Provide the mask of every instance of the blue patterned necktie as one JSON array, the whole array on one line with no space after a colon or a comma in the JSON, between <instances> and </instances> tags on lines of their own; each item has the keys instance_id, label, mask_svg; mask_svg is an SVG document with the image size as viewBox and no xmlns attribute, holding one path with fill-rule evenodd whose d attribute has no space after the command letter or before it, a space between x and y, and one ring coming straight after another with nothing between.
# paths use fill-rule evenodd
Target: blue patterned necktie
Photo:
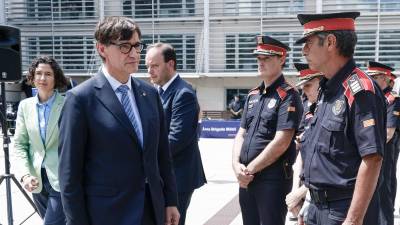
<instances>
[{"instance_id":1,"label":"blue patterned necktie","mask_svg":"<svg viewBox=\"0 0 400 225\"><path fill-rule=\"evenodd\" d=\"M161 86L158 88L158 92L160 96L162 96L164 92L163 88Z\"/></svg>"},{"instance_id":2,"label":"blue patterned necktie","mask_svg":"<svg viewBox=\"0 0 400 225\"><path fill-rule=\"evenodd\" d=\"M127 115L130 120L137 135L141 145L143 148L143 137L142 132L139 127L138 125L137 118L136 118L132 107L129 98L128 94L129 88L127 85L120 85L117 89L118 92L121 93L121 103Z\"/></svg>"}]
</instances>

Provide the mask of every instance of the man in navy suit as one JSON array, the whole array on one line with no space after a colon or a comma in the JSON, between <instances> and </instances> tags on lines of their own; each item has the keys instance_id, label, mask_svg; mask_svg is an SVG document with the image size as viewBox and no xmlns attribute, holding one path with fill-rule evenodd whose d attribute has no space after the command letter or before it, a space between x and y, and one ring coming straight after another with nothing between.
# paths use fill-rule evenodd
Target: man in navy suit
<instances>
[{"instance_id":1,"label":"man in navy suit","mask_svg":"<svg viewBox=\"0 0 400 225\"><path fill-rule=\"evenodd\" d=\"M95 33L96 47L103 63L97 75L68 92L60 120L59 171L61 194L68 225L167 225L177 225L179 220L176 187L162 106L156 90L150 85L131 76L137 69L144 44L140 42L141 34L139 27L133 20L123 17L107 17L98 23Z\"/></svg>"},{"instance_id":2,"label":"man in navy suit","mask_svg":"<svg viewBox=\"0 0 400 225\"><path fill-rule=\"evenodd\" d=\"M186 211L190 203L191 197L195 189L200 187L206 183L206 181L198 145L197 132L199 107L196 94L192 87L179 76L176 71L176 54L174 49L171 45L163 43L158 43L148 47L146 57L146 64L151 81L157 85L160 95L164 110L167 128L168 128L168 140L173 159L173 165L175 172L178 191L178 208L181 216L179 225L185 224Z\"/></svg>"}]
</instances>

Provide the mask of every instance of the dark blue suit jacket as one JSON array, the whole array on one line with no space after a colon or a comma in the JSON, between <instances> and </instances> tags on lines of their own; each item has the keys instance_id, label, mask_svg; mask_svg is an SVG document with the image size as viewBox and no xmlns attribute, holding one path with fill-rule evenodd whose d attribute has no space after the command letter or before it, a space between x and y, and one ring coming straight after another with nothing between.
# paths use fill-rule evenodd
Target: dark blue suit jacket
<instances>
[{"instance_id":1,"label":"dark blue suit jacket","mask_svg":"<svg viewBox=\"0 0 400 225\"><path fill-rule=\"evenodd\" d=\"M186 192L191 191L203 185L206 181L198 145L197 132L199 109L196 93L190 85L178 76L176 78L161 96L168 130L168 136L169 144L173 159L173 165L175 172L178 192Z\"/></svg>"},{"instance_id":2,"label":"dark blue suit jacket","mask_svg":"<svg viewBox=\"0 0 400 225\"><path fill-rule=\"evenodd\" d=\"M173 173L171 156L169 150L162 106L156 90L148 84L132 77L132 87L140 115L143 129L144 147L140 146L134 129L111 86L103 74L100 71L97 75L68 92L59 123L60 129L59 160L59 177L62 201L68 225L125 225L140 224L143 211L145 188L145 176L147 178L150 189L157 225L164 225L165 206L177 206L177 198L175 178Z\"/></svg>"}]
</instances>

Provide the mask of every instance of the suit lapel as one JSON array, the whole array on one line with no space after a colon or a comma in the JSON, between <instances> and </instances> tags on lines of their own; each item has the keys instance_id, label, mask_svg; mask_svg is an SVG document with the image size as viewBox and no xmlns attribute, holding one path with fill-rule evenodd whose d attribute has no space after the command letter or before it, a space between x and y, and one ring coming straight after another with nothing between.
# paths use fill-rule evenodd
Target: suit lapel
<instances>
[{"instance_id":1,"label":"suit lapel","mask_svg":"<svg viewBox=\"0 0 400 225\"><path fill-rule=\"evenodd\" d=\"M132 138L133 138L136 143L139 143L138 138L131 123L115 93L111 86L101 71L96 76L96 83L95 87L96 91L96 96L99 100L104 106L120 123L127 131ZM140 146L140 144L137 145Z\"/></svg>"},{"instance_id":2,"label":"suit lapel","mask_svg":"<svg viewBox=\"0 0 400 225\"><path fill-rule=\"evenodd\" d=\"M149 112L148 109L151 109L149 97L148 99L148 93L146 93L145 89L144 91L141 85L136 79L132 78L132 89L134 94L137 107L139 112L140 120L142 125L143 141L143 150L146 149L147 144L146 143L149 136L150 138L149 129L148 119L142 119L147 117L150 113L155 113L153 112Z\"/></svg>"},{"instance_id":3,"label":"suit lapel","mask_svg":"<svg viewBox=\"0 0 400 225\"><path fill-rule=\"evenodd\" d=\"M164 103L173 93L175 93L175 89L177 88L179 84L181 79L179 75L177 75L177 77L175 79L170 85L165 92L164 92L162 97L161 98L164 105Z\"/></svg>"},{"instance_id":4,"label":"suit lapel","mask_svg":"<svg viewBox=\"0 0 400 225\"><path fill-rule=\"evenodd\" d=\"M45 140L46 145L46 147L49 143L56 127L57 127L58 120L63 104L63 97L58 93L56 93L55 99L52 107L51 110L47 127L46 134L46 142Z\"/></svg>"}]
</instances>

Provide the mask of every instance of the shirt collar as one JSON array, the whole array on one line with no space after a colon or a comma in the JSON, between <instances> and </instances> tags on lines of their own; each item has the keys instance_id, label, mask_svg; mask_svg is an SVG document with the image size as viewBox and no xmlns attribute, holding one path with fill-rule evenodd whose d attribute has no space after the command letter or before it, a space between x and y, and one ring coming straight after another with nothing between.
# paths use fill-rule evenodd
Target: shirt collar
<instances>
[{"instance_id":1,"label":"shirt collar","mask_svg":"<svg viewBox=\"0 0 400 225\"><path fill-rule=\"evenodd\" d=\"M265 94L263 93L267 93L272 90L276 90L281 84L285 82L284 76L281 74L272 84L267 87L265 87L265 83L263 81L259 87L260 93Z\"/></svg>"},{"instance_id":2,"label":"shirt collar","mask_svg":"<svg viewBox=\"0 0 400 225\"><path fill-rule=\"evenodd\" d=\"M164 93L176 78L177 78L178 74L176 73L167 83L160 87L164 90ZM160 86L157 85L158 89Z\"/></svg>"},{"instance_id":3,"label":"shirt collar","mask_svg":"<svg viewBox=\"0 0 400 225\"><path fill-rule=\"evenodd\" d=\"M54 102L56 94L58 93L56 92L58 91L54 90L53 95L45 102L40 102L38 93L35 97L35 101L38 106L43 106L48 105L50 108Z\"/></svg>"},{"instance_id":4,"label":"shirt collar","mask_svg":"<svg viewBox=\"0 0 400 225\"><path fill-rule=\"evenodd\" d=\"M331 79L323 78L320 83L321 88L324 92L328 94L328 95L335 94L342 85L342 84L351 74L356 66L355 62L353 58L351 58Z\"/></svg>"},{"instance_id":5,"label":"shirt collar","mask_svg":"<svg viewBox=\"0 0 400 225\"><path fill-rule=\"evenodd\" d=\"M131 89L131 79L127 79L129 80L125 83L124 84L120 82L116 79L108 72L107 68L103 65L102 68L101 67L103 73L110 84L115 93L116 91L116 90L119 86L123 85L127 85L129 88L130 91Z\"/></svg>"}]
</instances>

